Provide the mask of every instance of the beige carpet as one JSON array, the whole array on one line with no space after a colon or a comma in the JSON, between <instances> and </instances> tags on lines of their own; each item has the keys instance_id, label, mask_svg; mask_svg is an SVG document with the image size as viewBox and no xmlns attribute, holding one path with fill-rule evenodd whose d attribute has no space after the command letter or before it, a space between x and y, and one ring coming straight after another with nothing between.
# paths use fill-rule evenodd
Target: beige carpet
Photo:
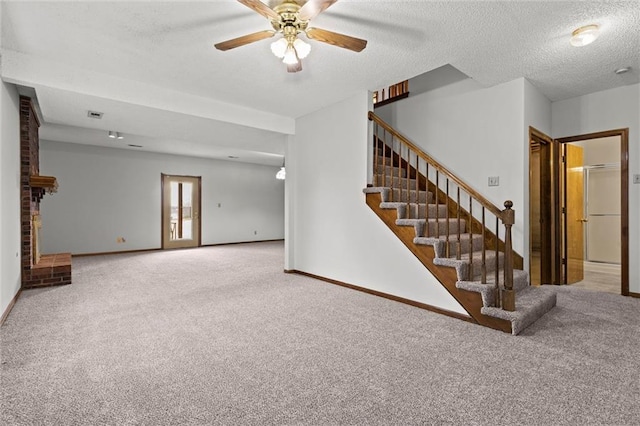
<instances>
[{"instance_id":1,"label":"beige carpet","mask_svg":"<svg viewBox=\"0 0 640 426\"><path fill-rule=\"evenodd\" d=\"M301 276L283 274L283 244L278 242L75 259L72 286L25 291L1 331L1 423L9 425L83 425L328 424L639 425L640 300L570 288L558 288L558 306L517 337Z\"/></svg>"}]
</instances>

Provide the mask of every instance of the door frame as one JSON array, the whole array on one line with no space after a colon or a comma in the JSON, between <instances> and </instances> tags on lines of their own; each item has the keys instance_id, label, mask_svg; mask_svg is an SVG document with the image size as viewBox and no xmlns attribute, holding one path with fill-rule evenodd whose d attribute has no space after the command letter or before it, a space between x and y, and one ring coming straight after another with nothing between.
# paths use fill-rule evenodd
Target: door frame
<instances>
[{"instance_id":1,"label":"door frame","mask_svg":"<svg viewBox=\"0 0 640 426\"><path fill-rule=\"evenodd\" d=\"M160 204L161 212L161 249L168 249L165 245L167 230L164 225L166 217L164 205L165 199L165 178L169 177L196 179L198 183L198 220L197 227L198 231L197 236L196 247L201 247L202 221L202 181L201 176L182 175L178 175L161 173L161 206ZM169 247L170 249L174 249L173 247Z\"/></svg>"},{"instance_id":2,"label":"door frame","mask_svg":"<svg viewBox=\"0 0 640 426\"><path fill-rule=\"evenodd\" d=\"M546 259L550 266L548 284L561 284L562 280L562 267L560 259L560 255L562 248L560 226L557 225L555 207L559 205L560 201L560 195L558 190L559 180L559 168L554 165L560 157L559 152L559 145L552 138L535 128L530 126L529 129L529 175L531 178L531 160L534 144L539 144L541 152L540 157L540 184L550 188L551 197L545 205L538 203L542 209L547 211L541 212L541 216L545 221L545 227L541 226L541 231L545 228L547 235L540 236L545 246L550 249L550 259ZM549 163L546 171L549 174L542 174L542 157L543 150L546 150L544 158L548 158ZM532 182L530 177L529 190L529 200L530 210L532 205L531 192L531 188ZM545 272L540 271L541 284L544 283ZM531 266L532 239L530 237L530 268ZM543 264L541 259L540 267Z\"/></svg>"},{"instance_id":3,"label":"door frame","mask_svg":"<svg viewBox=\"0 0 640 426\"><path fill-rule=\"evenodd\" d=\"M610 137L620 137L620 152L621 204L621 293L624 296L629 296L629 199L629 149L628 140L629 128L622 128L611 130L553 139L558 145L568 143ZM559 208L556 208L556 216L559 220Z\"/></svg>"}]
</instances>

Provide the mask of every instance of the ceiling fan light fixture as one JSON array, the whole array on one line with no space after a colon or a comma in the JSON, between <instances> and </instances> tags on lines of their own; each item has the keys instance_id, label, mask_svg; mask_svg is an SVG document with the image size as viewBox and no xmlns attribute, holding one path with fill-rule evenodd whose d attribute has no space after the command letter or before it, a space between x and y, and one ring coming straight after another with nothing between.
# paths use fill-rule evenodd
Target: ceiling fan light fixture
<instances>
[{"instance_id":1,"label":"ceiling fan light fixture","mask_svg":"<svg viewBox=\"0 0 640 426\"><path fill-rule=\"evenodd\" d=\"M596 40L599 35L599 26L594 24L581 27L573 31L572 36L570 40L570 44L575 47L580 47L585 46L591 43Z\"/></svg>"},{"instance_id":2,"label":"ceiling fan light fixture","mask_svg":"<svg viewBox=\"0 0 640 426\"><path fill-rule=\"evenodd\" d=\"M272 43L271 44L271 50L274 55L279 58L284 58L288 45L288 43L285 38L281 38L276 41Z\"/></svg>"},{"instance_id":3,"label":"ceiling fan light fixture","mask_svg":"<svg viewBox=\"0 0 640 426\"><path fill-rule=\"evenodd\" d=\"M297 53L298 59L302 59L306 58L309 54L311 50L311 45L298 38L297 37L293 44L293 46Z\"/></svg>"},{"instance_id":4,"label":"ceiling fan light fixture","mask_svg":"<svg viewBox=\"0 0 640 426\"><path fill-rule=\"evenodd\" d=\"M112 131L108 131L108 137L114 139L118 136L117 135L116 132Z\"/></svg>"},{"instance_id":5,"label":"ceiling fan light fixture","mask_svg":"<svg viewBox=\"0 0 640 426\"><path fill-rule=\"evenodd\" d=\"M288 65L293 65L298 63L298 57L295 49L293 46L293 44L289 44L285 52L283 59L283 63L287 64Z\"/></svg>"}]
</instances>

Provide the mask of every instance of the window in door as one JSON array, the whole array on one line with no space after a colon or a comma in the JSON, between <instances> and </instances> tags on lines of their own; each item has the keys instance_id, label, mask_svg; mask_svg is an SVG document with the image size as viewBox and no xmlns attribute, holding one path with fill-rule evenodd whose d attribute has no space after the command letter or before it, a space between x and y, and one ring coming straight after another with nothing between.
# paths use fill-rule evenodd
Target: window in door
<instances>
[{"instance_id":1,"label":"window in door","mask_svg":"<svg viewBox=\"0 0 640 426\"><path fill-rule=\"evenodd\" d=\"M201 177L168 175L162 174L162 240L164 249L194 247L200 246L200 191Z\"/></svg>"}]
</instances>

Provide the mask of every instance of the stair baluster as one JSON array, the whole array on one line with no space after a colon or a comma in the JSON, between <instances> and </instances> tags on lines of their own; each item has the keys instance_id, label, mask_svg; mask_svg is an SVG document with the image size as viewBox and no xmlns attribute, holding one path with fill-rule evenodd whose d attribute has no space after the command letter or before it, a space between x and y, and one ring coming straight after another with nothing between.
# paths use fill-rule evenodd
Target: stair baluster
<instances>
[{"instance_id":1,"label":"stair baluster","mask_svg":"<svg viewBox=\"0 0 640 426\"><path fill-rule=\"evenodd\" d=\"M425 172L426 184L425 194L426 204L426 209L425 207L426 213L426 217L425 236L427 237L431 236L429 231L430 227L428 226L429 220L429 207L428 209L429 203L429 164L430 163L426 162Z\"/></svg>"},{"instance_id":2,"label":"stair baluster","mask_svg":"<svg viewBox=\"0 0 640 426\"><path fill-rule=\"evenodd\" d=\"M482 210L482 215L481 213L482 219L482 275L481 280L482 284L487 284L486 257L486 237L485 214L485 208L483 205Z\"/></svg>"},{"instance_id":3,"label":"stair baluster","mask_svg":"<svg viewBox=\"0 0 640 426\"><path fill-rule=\"evenodd\" d=\"M449 191L449 180L447 177L446 182L446 209L447 213L446 230L446 257L450 257L450 231L449 208L449 198L450 200Z\"/></svg>"},{"instance_id":4,"label":"stair baluster","mask_svg":"<svg viewBox=\"0 0 640 426\"><path fill-rule=\"evenodd\" d=\"M457 261L461 259L462 250L461 243L461 231L460 233L461 226L460 219L461 221L460 196L460 188L458 185L457 190L457 197L456 202L457 206L456 208L457 230L457 238L456 257Z\"/></svg>"},{"instance_id":5,"label":"stair baluster","mask_svg":"<svg viewBox=\"0 0 640 426\"><path fill-rule=\"evenodd\" d=\"M439 217L439 198L440 192L439 175L439 171L436 167L435 174L436 174L435 179L435 193L434 195L436 204L435 205L436 212L435 231L435 236L436 238L440 236ZM429 226L428 222L426 226Z\"/></svg>"},{"instance_id":6,"label":"stair baluster","mask_svg":"<svg viewBox=\"0 0 640 426\"><path fill-rule=\"evenodd\" d=\"M473 199L469 193L469 207L468 214L469 226L468 224L469 230L469 264L468 281L472 281L474 276L473 253L473 217L472 213L473 203Z\"/></svg>"},{"instance_id":7,"label":"stair baluster","mask_svg":"<svg viewBox=\"0 0 640 426\"><path fill-rule=\"evenodd\" d=\"M499 270L497 267L495 270L494 300L494 307L502 307L499 284ZM498 216L496 216L496 239L499 239L499 220L500 220ZM495 249L495 253L496 259L499 254L499 250L497 241L496 240Z\"/></svg>"}]
</instances>

